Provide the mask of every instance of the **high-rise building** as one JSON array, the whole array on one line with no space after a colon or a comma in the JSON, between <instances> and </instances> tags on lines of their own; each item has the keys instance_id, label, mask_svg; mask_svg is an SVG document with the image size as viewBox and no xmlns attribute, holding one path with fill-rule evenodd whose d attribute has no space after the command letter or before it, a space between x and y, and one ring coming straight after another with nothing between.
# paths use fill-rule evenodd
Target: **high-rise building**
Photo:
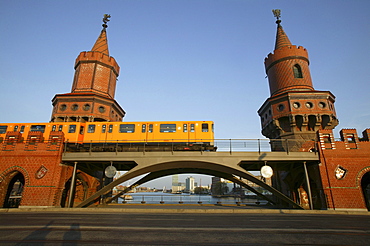
<instances>
[{"instance_id":1,"label":"high-rise building","mask_svg":"<svg viewBox=\"0 0 370 246\"><path fill-rule=\"evenodd\" d=\"M195 184L195 180L194 178L190 176L191 177L186 178L186 182L185 189L186 192L190 192L190 193L194 192Z\"/></svg>"}]
</instances>

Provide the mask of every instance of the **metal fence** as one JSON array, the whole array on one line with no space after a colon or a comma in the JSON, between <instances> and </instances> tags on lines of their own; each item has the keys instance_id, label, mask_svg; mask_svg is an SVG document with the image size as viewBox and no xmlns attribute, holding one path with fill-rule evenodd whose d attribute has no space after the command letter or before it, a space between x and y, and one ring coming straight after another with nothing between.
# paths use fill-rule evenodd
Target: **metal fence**
<instances>
[{"instance_id":1,"label":"metal fence","mask_svg":"<svg viewBox=\"0 0 370 246\"><path fill-rule=\"evenodd\" d=\"M250 197L230 196L222 195L224 196L199 195L179 194L181 195L175 194L165 193L161 194L155 193L151 194L145 193L146 194L136 193L129 193L117 199L116 202L120 203L131 204L194 204L203 204L226 205L235 204L239 205L256 204L265 204L268 202L255 196Z\"/></svg>"},{"instance_id":2,"label":"metal fence","mask_svg":"<svg viewBox=\"0 0 370 246\"><path fill-rule=\"evenodd\" d=\"M229 139L197 140L185 142L180 140L173 141L166 139L168 140L154 140L151 142L146 142L142 140L139 140L127 142L123 140L106 142L96 141L92 141L88 143L65 142L65 152L135 152L174 151L205 151L209 152L213 151L222 152L300 152L316 152L317 148L317 143L314 141L290 139ZM182 148L185 146L189 146L189 148Z\"/></svg>"}]
</instances>

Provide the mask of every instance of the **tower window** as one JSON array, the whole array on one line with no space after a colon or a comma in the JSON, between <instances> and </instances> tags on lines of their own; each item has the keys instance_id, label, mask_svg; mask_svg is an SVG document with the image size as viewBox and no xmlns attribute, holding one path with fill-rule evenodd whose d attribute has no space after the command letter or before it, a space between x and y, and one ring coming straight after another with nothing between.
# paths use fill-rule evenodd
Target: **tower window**
<instances>
[{"instance_id":1,"label":"tower window","mask_svg":"<svg viewBox=\"0 0 370 246\"><path fill-rule=\"evenodd\" d=\"M74 111L78 110L78 106L79 105L75 104L73 105L72 105L71 109Z\"/></svg>"},{"instance_id":2,"label":"tower window","mask_svg":"<svg viewBox=\"0 0 370 246\"><path fill-rule=\"evenodd\" d=\"M325 108L326 106L327 105L323 102L319 102L319 104L318 104L320 108Z\"/></svg>"},{"instance_id":3,"label":"tower window","mask_svg":"<svg viewBox=\"0 0 370 246\"><path fill-rule=\"evenodd\" d=\"M294 78L303 78L302 71L300 65L296 64L293 68Z\"/></svg>"},{"instance_id":4,"label":"tower window","mask_svg":"<svg viewBox=\"0 0 370 246\"><path fill-rule=\"evenodd\" d=\"M313 103L311 102L306 102L305 105L307 108L313 108Z\"/></svg>"},{"instance_id":5,"label":"tower window","mask_svg":"<svg viewBox=\"0 0 370 246\"><path fill-rule=\"evenodd\" d=\"M300 108L300 103L298 102L294 102L293 105L293 107L297 109Z\"/></svg>"},{"instance_id":6,"label":"tower window","mask_svg":"<svg viewBox=\"0 0 370 246\"><path fill-rule=\"evenodd\" d=\"M62 104L60 107L61 112L62 111L65 111L67 107L67 105L66 104Z\"/></svg>"},{"instance_id":7,"label":"tower window","mask_svg":"<svg viewBox=\"0 0 370 246\"><path fill-rule=\"evenodd\" d=\"M100 113L104 113L105 112L105 108L102 106L101 105L98 109Z\"/></svg>"}]
</instances>

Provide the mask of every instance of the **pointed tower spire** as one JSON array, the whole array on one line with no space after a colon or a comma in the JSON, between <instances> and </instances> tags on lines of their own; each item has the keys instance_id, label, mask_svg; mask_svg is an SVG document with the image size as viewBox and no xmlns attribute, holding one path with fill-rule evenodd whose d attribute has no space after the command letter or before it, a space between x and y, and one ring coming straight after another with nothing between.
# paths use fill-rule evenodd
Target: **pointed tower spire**
<instances>
[{"instance_id":1,"label":"pointed tower spire","mask_svg":"<svg viewBox=\"0 0 370 246\"><path fill-rule=\"evenodd\" d=\"M75 73L72 86L71 93L57 94L52 100L54 109L51 118L51 122L66 121L66 122L75 121L87 122L96 121L121 121L126 113L114 99L116 87L117 79L119 75L120 67L113 57L109 55L106 32L107 24L111 15L105 14L103 20L103 28L91 51L84 51L80 53L75 62Z\"/></svg>"},{"instance_id":2,"label":"pointed tower spire","mask_svg":"<svg viewBox=\"0 0 370 246\"><path fill-rule=\"evenodd\" d=\"M276 10L272 10L272 11L274 15L277 19L276 23L277 25L277 29L275 46L275 50L285 46L290 46L292 45L288 37L280 24L281 23L280 16L281 11L278 9L274 9Z\"/></svg>"},{"instance_id":3,"label":"pointed tower spire","mask_svg":"<svg viewBox=\"0 0 370 246\"><path fill-rule=\"evenodd\" d=\"M102 24L103 28L91 51L96 51L101 52L105 54L109 55L108 44L107 39L106 28L108 27L107 22L110 21L109 19L111 16L107 14L104 14L104 16L103 20L104 24Z\"/></svg>"},{"instance_id":4,"label":"pointed tower spire","mask_svg":"<svg viewBox=\"0 0 370 246\"><path fill-rule=\"evenodd\" d=\"M273 14L277 19L277 31L275 48L274 52L269 54L265 59L265 67L270 89L270 98L267 99L258 111L261 120L262 134L271 139L300 139L294 147L298 150L305 144L305 140L309 141L315 139L317 130L324 129L333 129L338 123L334 107L335 96L328 91L318 91L314 89L312 82L309 66L309 59L307 50L300 46L292 45L280 24L280 10L273 10ZM277 144L273 144L271 149L283 149L284 147Z\"/></svg>"}]
</instances>

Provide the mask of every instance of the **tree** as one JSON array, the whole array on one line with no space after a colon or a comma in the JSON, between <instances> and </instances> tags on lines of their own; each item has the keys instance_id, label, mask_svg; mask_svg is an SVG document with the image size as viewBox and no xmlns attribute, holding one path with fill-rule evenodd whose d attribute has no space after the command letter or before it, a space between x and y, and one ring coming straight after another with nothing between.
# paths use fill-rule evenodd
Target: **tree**
<instances>
[{"instance_id":1,"label":"tree","mask_svg":"<svg viewBox=\"0 0 370 246\"><path fill-rule=\"evenodd\" d=\"M223 195L227 194L229 189L226 183L222 182L219 182L215 183L212 187L212 195Z\"/></svg>"},{"instance_id":2,"label":"tree","mask_svg":"<svg viewBox=\"0 0 370 246\"><path fill-rule=\"evenodd\" d=\"M203 187L195 187L194 192L196 194L207 194L208 193L208 189Z\"/></svg>"}]
</instances>

